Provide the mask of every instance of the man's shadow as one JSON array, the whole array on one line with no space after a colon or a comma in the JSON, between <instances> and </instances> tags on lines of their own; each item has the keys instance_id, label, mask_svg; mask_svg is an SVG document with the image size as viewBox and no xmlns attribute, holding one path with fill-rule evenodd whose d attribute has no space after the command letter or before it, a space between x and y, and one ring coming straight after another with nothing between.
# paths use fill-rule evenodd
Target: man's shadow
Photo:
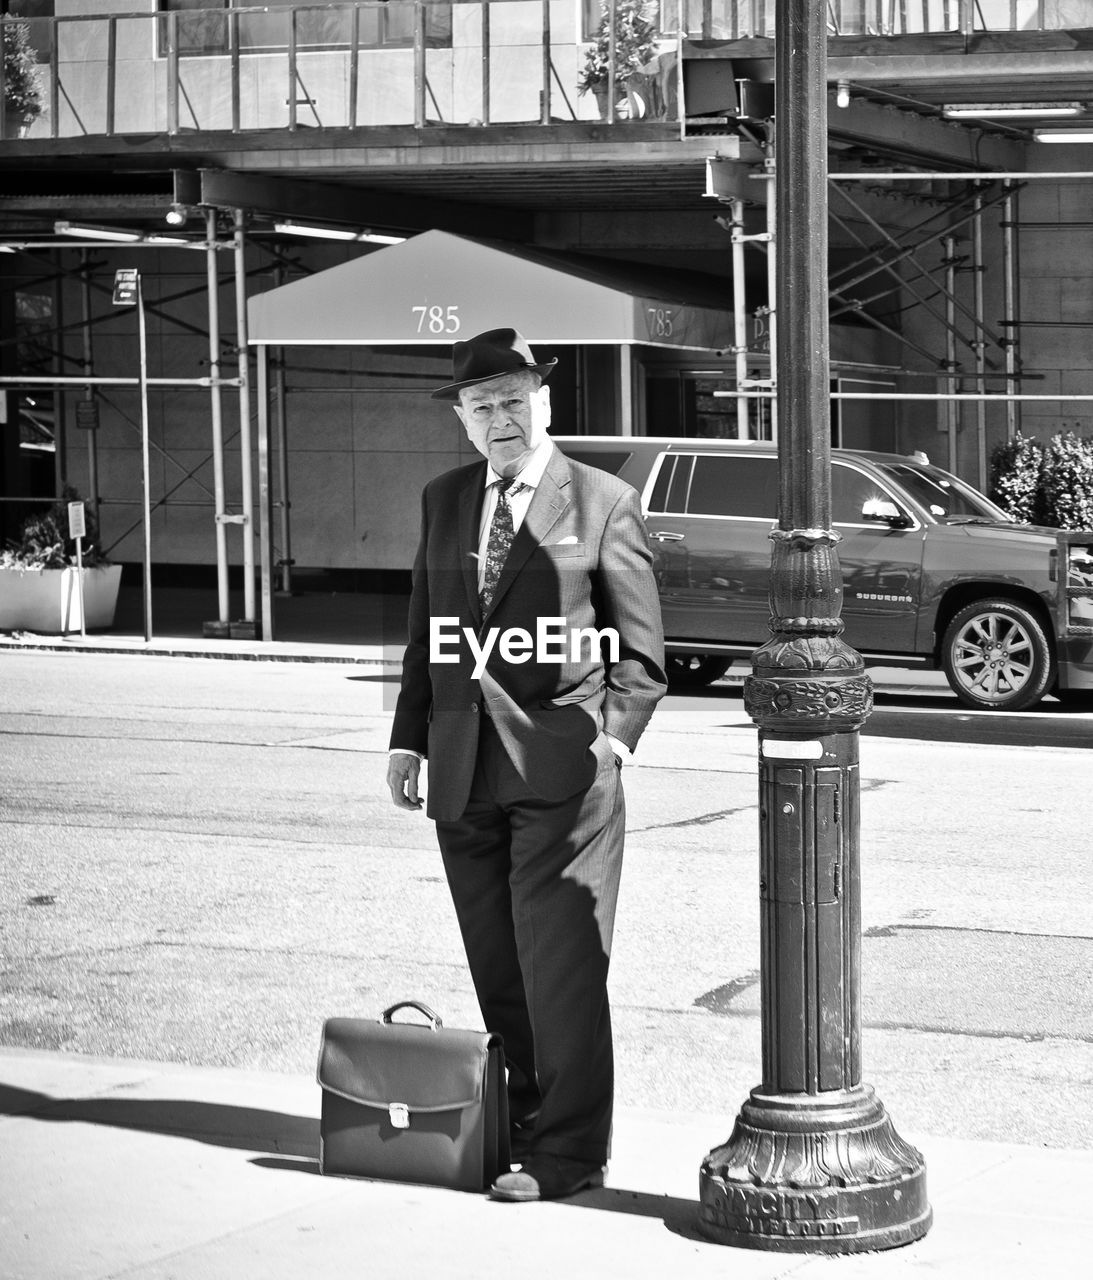
<instances>
[{"instance_id":1,"label":"man's shadow","mask_svg":"<svg viewBox=\"0 0 1093 1280\"><path fill-rule=\"evenodd\" d=\"M62 1098L0 1082L0 1116L21 1117L49 1123L85 1123L174 1137L249 1152L265 1152L248 1161L256 1167L318 1175L319 1125L318 1119L246 1107L181 1099L141 1099L112 1097ZM585 1191L565 1202L571 1206L658 1219L674 1234L700 1242L703 1238L697 1229L697 1203L680 1198L608 1187Z\"/></svg>"},{"instance_id":2,"label":"man's shadow","mask_svg":"<svg viewBox=\"0 0 1093 1280\"><path fill-rule=\"evenodd\" d=\"M142 1099L115 1097L59 1098L0 1082L0 1115L28 1117L37 1121L86 1123L176 1137L218 1146L291 1158L291 1168L307 1171L309 1161L318 1173L319 1124L317 1119L239 1106L180 1099Z\"/></svg>"}]
</instances>

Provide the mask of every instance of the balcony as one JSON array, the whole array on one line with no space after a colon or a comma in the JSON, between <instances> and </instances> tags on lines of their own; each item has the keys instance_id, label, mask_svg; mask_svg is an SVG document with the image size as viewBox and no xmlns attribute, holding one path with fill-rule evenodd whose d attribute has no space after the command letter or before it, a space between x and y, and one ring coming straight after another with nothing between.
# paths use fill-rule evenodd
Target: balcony
<instances>
[{"instance_id":1,"label":"balcony","mask_svg":"<svg viewBox=\"0 0 1093 1280\"><path fill-rule=\"evenodd\" d=\"M758 57L774 33L775 0L619 0L609 8L600 35L605 50L616 50L616 69L607 81L582 91L581 78L596 40L600 12L597 0L475 0L465 3L412 0L352 4L190 8L191 0L160 0L170 11L95 13L31 20L25 25L38 58L40 113L28 119L0 94L0 136L34 141L143 135L250 134L254 132L494 126L632 126L639 123L679 124L685 115L681 59L740 56L750 47ZM1044 34L1093 25L1093 0L833 0L828 6L834 54L913 44L911 37L945 38L962 52L978 34L1010 33L1015 47L1056 48ZM653 33L627 65L622 56L635 4ZM3 19L6 42L19 19Z\"/></svg>"},{"instance_id":2,"label":"balcony","mask_svg":"<svg viewBox=\"0 0 1093 1280\"><path fill-rule=\"evenodd\" d=\"M976 32L1041 32L1093 26L1093 4L1086 0L832 0L827 4L829 33L833 37L891 37L953 33L971 36ZM737 41L755 38L773 38L777 0L683 0L683 33L698 40Z\"/></svg>"},{"instance_id":3,"label":"balcony","mask_svg":"<svg viewBox=\"0 0 1093 1280\"><path fill-rule=\"evenodd\" d=\"M427 0L389 4L370 1L357 4L178 9L167 12L93 14L33 20L29 25L38 56L42 111L30 124L8 118L3 136L51 139L122 135L393 127L468 126L669 120L677 118L676 73L678 30L662 28L655 3L645 4L652 18L632 74L612 76L613 106L606 82L582 88L582 71L595 44L595 25L569 0L495 0L456 4ZM613 9L604 38L620 50L627 36Z\"/></svg>"}]
</instances>

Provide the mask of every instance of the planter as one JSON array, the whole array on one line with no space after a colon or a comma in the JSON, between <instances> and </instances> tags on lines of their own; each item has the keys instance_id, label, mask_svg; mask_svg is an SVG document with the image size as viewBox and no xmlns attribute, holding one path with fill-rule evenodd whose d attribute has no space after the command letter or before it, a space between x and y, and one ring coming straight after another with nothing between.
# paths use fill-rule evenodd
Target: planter
<instances>
[{"instance_id":1,"label":"planter","mask_svg":"<svg viewBox=\"0 0 1093 1280\"><path fill-rule=\"evenodd\" d=\"M616 82L616 97L615 118L616 122L641 119L650 113L645 99L629 81L620 81ZM592 92L597 104L598 115L601 120L607 121L609 117L609 107L607 87L605 83L592 85Z\"/></svg>"},{"instance_id":2,"label":"planter","mask_svg":"<svg viewBox=\"0 0 1093 1280\"><path fill-rule=\"evenodd\" d=\"M592 92L596 102L599 119L606 121L609 119L609 105L607 83L598 83L592 86ZM616 82L616 120L627 118L625 88L621 82Z\"/></svg>"},{"instance_id":3,"label":"planter","mask_svg":"<svg viewBox=\"0 0 1093 1280\"><path fill-rule=\"evenodd\" d=\"M64 633L81 630L79 572L74 566L66 569L24 570L0 568L0 631L24 630L45 633ZM106 629L113 624L121 574L120 564L82 570L85 629Z\"/></svg>"}]
</instances>

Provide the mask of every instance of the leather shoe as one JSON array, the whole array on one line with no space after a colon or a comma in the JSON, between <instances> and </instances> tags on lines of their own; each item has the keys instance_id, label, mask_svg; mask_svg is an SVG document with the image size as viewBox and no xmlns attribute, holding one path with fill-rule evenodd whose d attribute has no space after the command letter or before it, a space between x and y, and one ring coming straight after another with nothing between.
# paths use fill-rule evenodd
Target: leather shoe
<instances>
[{"instance_id":1,"label":"leather shoe","mask_svg":"<svg viewBox=\"0 0 1093 1280\"><path fill-rule=\"evenodd\" d=\"M602 1166L579 1160L546 1154L532 1155L519 1171L500 1175L489 1190L490 1198L510 1202L523 1202L564 1199L590 1187L603 1186L604 1174Z\"/></svg>"}]
</instances>

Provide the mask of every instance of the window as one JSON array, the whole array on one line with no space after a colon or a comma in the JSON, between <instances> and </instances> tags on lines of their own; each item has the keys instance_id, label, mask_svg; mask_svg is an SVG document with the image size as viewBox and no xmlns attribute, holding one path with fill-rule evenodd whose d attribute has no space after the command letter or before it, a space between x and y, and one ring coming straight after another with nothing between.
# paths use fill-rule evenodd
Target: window
<instances>
[{"instance_id":1,"label":"window","mask_svg":"<svg viewBox=\"0 0 1093 1280\"><path fill-rule=\"evenodd\" d=\"M582 15L583 39L588 42L595 39L598 28L605 14L605 10L608 0L582 0ZM662 22L662 5L658 3L648 5L649 19L659 31L663 31Z\"/></svg>"},{"instance_id":2,"label":"window","mask_svg":"<svg viewBox=\"0 0 1093 1280\"><path fill-rule=\"evenodd\" d=\"M834 462L831 473L832 483L832 522L836 524L869 524L862 517L863 506L868 501L878 499L890 502L894 499L878 482L852 467Z\"/></svg>"},{"instance_id":3,"label":"window","mask_svg":"<svg viewBox=\"0 0 1093 1280\"><path fill-rule=\"evenodd\" d=\"M36 51L38 63L48 63L52 52L54 33L54 23L48 20L54 17L55 7L54 0L0 0L0 11L12 18L23 18L27 20L31 47Z\"/></svg>"},{"instance_id":4,"label":"window","mask_svg":"<svg viewBox=\"0 0 1093 1280\"><path fill-rule=\"evenodd\" d=\"M775 520L777 512L777 491L778 477L776 460L767 458L753 458L734 456L698 456L695 461L695 470L688 502L688 513L694 515L713 515Z\"/></svg>"},{"instance_id":5,"label":"window","mask_svg":"<svg viewBox=\"0 0 1093 1280\"><path fill-rule=\"evenodd\" d=\"M291 10L296 9L296 44L300 51L348 47L352 44L353 9L358 11L358 48L408 48L414 45L415 6L411 0L392 0L357 5L309 6L296 0L173 0L157 0L161 12L178 12L178 53L183 56L225 54L231 51L232 27L236 29L240 52L249 53L285 49L289 42ZM450 3L437 3L425 7L425 42L428 47L450 48L452 37L452 16ZM166 30L161 30L161 56L166 54ZM233 24L228 17L228 10L238 10L239 16Z\"/></svg>"},{"instance_id":6,"label":"window","mask_svg":"<svg viewBox=\"0 0 1093 1280\"><path fill-rule=\"evenodd\" d=\"M650 511L670 513L685 513L687 496L693 465L693 458L689 456L669 455L664 457L650 499Z\"/></svg>"},{"instance_id":7,"label":"window","mask_svg":"<svg viewBox=\"0 0 1093 1280\"><path fill-rule=\"evenodd\" d=\"M725 455L678 455L665 458L650 497L650 510L686 515L775 520L777 512L778 476L776 459Z\"/></svg>"},{"instance_id":8,"label":"window","mask_svg":"<svg viewBox=\"0 0 1093 1280\"><path fill-rule=\"evenodd\" d=\"M982 494L956 477L935 467L897 463L885 465L885 471L894 476L901 485L937 519L978 518L992 520L1005 520L1009 518Z\"/></svg>"}]
</instances>

